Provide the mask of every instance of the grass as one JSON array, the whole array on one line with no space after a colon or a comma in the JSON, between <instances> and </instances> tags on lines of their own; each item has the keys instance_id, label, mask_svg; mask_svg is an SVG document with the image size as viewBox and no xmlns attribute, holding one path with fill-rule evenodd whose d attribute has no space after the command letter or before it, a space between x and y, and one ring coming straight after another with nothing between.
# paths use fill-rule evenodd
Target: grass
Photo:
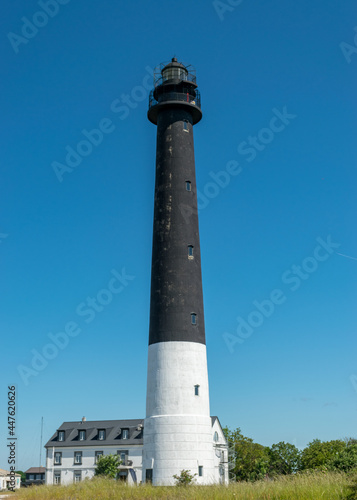
<instances>
[{"instance_id":1,"label":"grass","mask_svg":"<svg viewBox=\"0 0 357 500\"><path fill-rule=\"evenodd\" d=\"M222 499L257 500L339 500L345 499L351 500L357 498L357 496L348 496L349 487L356 481L356 476L352 477L342 473L315 473L290 476L282 476L272 481L258 481L254 483L247 483L243 482L229 485L228 487L222 486L157 487L146 485L135 487L130 487L123 483L108 479L96 478L67 486L40 486L23 489L10 498L16 500L108 500L131 499L149 500L162 499L169 500L173 499L186 500L218 500Z\"/></svg>"}]
</instances>

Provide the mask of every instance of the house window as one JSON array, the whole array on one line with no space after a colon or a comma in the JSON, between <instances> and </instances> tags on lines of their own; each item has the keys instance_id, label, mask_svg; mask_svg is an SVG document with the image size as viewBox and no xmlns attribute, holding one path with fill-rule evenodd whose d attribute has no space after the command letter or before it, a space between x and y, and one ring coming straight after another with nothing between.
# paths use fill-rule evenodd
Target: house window
<instances>
[{"instance_id":1,"label":"house window","mask_svg":"<svg viewBox=\"0 0 357 500\"><path fill-rule=\"evenodd\" d=\"M199 387L200 387L199 385L195 385L194 388L194 392L195 396L199 396Z\"/></svg>"},{"instance_id":2,"label":"house window","mask_svg":"<svg viewBox=\"0 0 357 500\"><path fill-rule=\"evenodd\" d=\"M80 441L84 441L86 438L86 431L84 430L80 430L79 433L79 439Z\"/></svg>"},{"instance_id":3,"label":"house window","mask_svg":"<svg viewBox=\"0 0 357 500\"><path fill-rule=\"evenodd\" d=\"M124 439L129 439L129 429L122 429L121 438Z\"/></svg>"},{"instance_id":4,"label":"house window","mask_svg":"<svg viewBox=\"0 0 357 500\"><path fill-rule=\"evenodd\" d=\"M186 189L187 191L191 191L191 183L190 181L186 181Z\"/></svg>"},{"instance_id":5,"label":"house window","mask_svg":"<svg viewBox=\"0 0 357 500\"><path fill-rule=\"evenodd\" d=\"M119 458L121 462L121 465L127 465L128 458L128 454L129 454L128 450L117 450L118 458Z\"/></svg>"},{"instance_id":6,"label":"house window","mask_svg":"<svg viewBox=\"0 0 357 500\"><path fill-rule=\"evenodd\" d=\"M35 479L34 474L30 474L29 476L29 480L34 480Z\"/></svg>"},{"instance_id":7,"label":"house window","mask_svg":"<svg viewBox=\"0 0 357 500\"><path fill-rule=\"evenodd\" d=\"M81 480L81 471L76 471L74 474L74 481L75 483L79 483Z\"/></svg>"},{"instance_id":8,"label":"house window","mask_svg":"<svg viewBox=\"0 0 357 500\"><path fill-rule=\"evenodd\" d=\"M219 439L217 431L215 431L213 439L214 439L214 442L218 442L218 437Z\"/></svg>"},{"instance_id":9,"label":"house window","mask_svg":"<svg viewBox=\"0 0 357 500\"><path fill-rule=\"evenodd\" d=\"M99 429L98 432L98 439L101 440L105 440L106 436L106 431L103 429Z\"/></svg>"},{"instance_id":10,"label":"house window","mask_svg":"<svg viewBox=\"0 0 357 500\"><path fill-rule=\"evenodd\" d=\"M57 465L61 465L62 459L62 452L55 452L54 457L54 463Z\"/></svg>"},{"instance_id":11,"label":"house window","mask_svg":"<svg viewBox=\"0 0 357 500\"><path fill-rule=\"evenodd\" d=\"M188 257L189 259L193 259L193 248L195 248L191 245L188 245Z\"/></svg>"},{"instance_id":12,"label":"house window","mask_svg":"<svg viewBox=\"0 0 357 500\"><path fill-rule=\"evenodd\" d=\"M61 475L60 471L55 471L54 474L54 484L58 485L61 484Z\"/></svg>"},{"instance_id":13,"label":"house window","mask_svg":"<svg viewBox=\"0 0 357 500\"><path fill-rule=\"evenodd\" d=\"M75 451L74 454L74 463L78 465L81 465L82 463L82 452L80 451Z\"/></svg>"},{"instance_id":14,"label":"house window","mask_svg":"<svg viewBox=\"0 0 357 500\"><path fill-rule=\"evenodd\" d=\"M65 432L63 431L58 431L58 441L64 441L65 436Z\"/></svg>"},{"instance_id":15,"label":"house window","mask_svg":"<svg viewBox=\"0 0 357 500\"><path fill-rule=\"evenodd\" d=\"M99 463L98 462L98 459L103 455L103 451L96 451L95 454L95 464Z\"/></svg>"},{"instance_id":16,"label":"house window","mask_svg":"<svg viewBox=\"0 0 357 500\"><path fill-rule=\"evenodd\" d=\"M191 323L192 325L196 325L197 323L197 317L196 313L191 313Z\"/></svg>"},{"instance_id":17,"label":"house window","mask_svg":"<svg viewBox=\"0 0 357 500\"><path fill-rule=\"evenodd\" d=\"M202 477L203 475L203 466L198 466L198 476Z\"/></svg>"},{"instance_id":18,"label":"house window","mask_svg":"<svg viewBox=\"0 0 357 500\"><path fill-rule=\"evenodd\" d=\"M185 132L189 132L188 125L188 124L187 120L184 120L183 125L183 129Z\"/></svg>"}]
</instances>

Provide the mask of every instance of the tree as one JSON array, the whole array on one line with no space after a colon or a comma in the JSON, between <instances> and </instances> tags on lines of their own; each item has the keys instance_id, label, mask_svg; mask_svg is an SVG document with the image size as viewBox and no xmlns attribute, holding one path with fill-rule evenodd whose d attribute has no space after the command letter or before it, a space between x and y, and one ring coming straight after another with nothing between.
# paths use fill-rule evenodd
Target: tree
<instances>
[{"instance_id":1,"label":"tree","mask_svg":"<svg viewBox=\"0 0 357 500\"><path fill-rule=\"evenodd\" d=\"M296 446L292 444L283 442L276 443L278 444L273 444L269 450L270 461L270 465L269 472L275 474L291 474L297 472L301 467L301 453Z\"/></svg>"},{"instance_id":2,"label":"tree","mask_svg":"<svg viewBox=\"0 0 357 500\"><path fill-rule=\"evenodd\" d=\"M192 475L189 470L181 470L180 475L173 475L173 479L174 478L176 482L176 486L186 486L193 483L196 475L198 475L196 473Z\"/></svg>"},{"instance_id":3,"label":"tree","mask_svg":"<svg viewBox=\"0 0 357 500\"><path fill-rule=\"evenodd\" d=\"M116 478L118 471L118 467L121 462L117 455L108 454L110 455L103 455L98 458L97 464L95 470L95 474L96 476L100 475L112 478Z\"/></svg>"},{"instance_id":4,"label":"tree","mask_svg":"<svg viewBox=\"0 0 357 500\"><path fill-rule=\"evenodd\" d=\"M350 471L353 469L357 469L357 442L355 443L356 440L351 440L346 443L346 447L340 452L336 455L328 462L327 467L332 470L338 470L346 472Z\"/></svg>"},{"instance_id":5,"label":"tree","mask_svg":"<svg viewBox=\"0 0 357 500\"><path fill-rule=\"evenodd\" d=\"M257 443L254 443L252 439L242 435L240 428L238 428L234 431L232 431L228 428L224 428L223 430L229 445L233 452L231 458L234 463L234 466L231 471L236 475L236 479L239 480L254 481L265 477L269 469L270 458L268 451L269 449Z\"/></svg>"},{"instance_id":6,"label":"tree","mask_svg":"<svg viewBox=\"0 0 357 500\"><path fill-rule=\"evenodd\" d=\"M14 472L21 475L21 483L24 484L26 480L26 474L22 471L16 471Z\"/></svg>"},{"instance_id":7,"label":"tree","mask_svg":"<svg viewBox=\"0 0 357 500\"><path fill-rule=\"evenodd\" d=\"M306 469L323 468L328 467L331 462L345 449L347 445L345 441L339 440L334 440L325 442L315 439L302 451L301 457L301 461L302 469Z\"/></svg>"}]
</instances>

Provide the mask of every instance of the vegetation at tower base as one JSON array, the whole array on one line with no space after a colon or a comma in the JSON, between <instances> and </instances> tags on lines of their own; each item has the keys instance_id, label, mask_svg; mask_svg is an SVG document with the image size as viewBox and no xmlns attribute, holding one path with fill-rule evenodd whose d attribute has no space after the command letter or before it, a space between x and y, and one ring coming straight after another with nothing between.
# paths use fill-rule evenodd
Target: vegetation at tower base
<instances>
[{"instance_id":1,"label":"vegetation at tower base","mask_svg":"<svg viewBox=\"0 0 357 500\"><path fill-rule=\"evenodd\" d=\"M117 455L108 454L110 455L103 455L98 458L97 464L95 470L95 476L105 476L111 478L116 478L118 471L118 467L121 462Z\"/></svg>"},{"instance_id":2,"label":"vegetation at tower base","mask_svg":"<svg viewBox=\"0 0 357 500\"><path fill-rule=\"evenodd\" d=\"M301 452L292 444L280 442L269 447L265 447L244 436L239 428L233 431L225 428L226 437L234 444L235 471L238 481L225 486L221 485L202 486L189 484L183 488L146 485L131 486L108 477L99 476L66 486L36 486L22 489L10 496L15 500L75 500L124 499L209 500L238 498L244 500L357 500L357 440L349 438L324 442L315 439ZM180 471L187 472L192 476L192 471Z\"/></svg>"},{"instance_id":3,"label":"vegetation at tower base","mask_svg":"<svg viewBox=\"0 0 357 500\"><path fill-rule=\"evenodd\" d=\"M191 474L189 470L182 469L179 475L173 475L173 479L174 478L176 482L176 486L187 486L193 484L195 480L195 476L197 476L197 474Z\"/></svg>"},{"instance_id":4,"label":"vegetation at tower base","mask_svg":"<svg viewBox=\"0 0 357 500\"><path fill-rule=\"evenodd\" d=\"M228 486L218 485L203 486L191 485L184 488L143 485L135 487L127 485L121 481L99 477L66 486L37 486L22 489L10 497L15 500L96 500L137 499L154 500L158 499L173 500L230 500L234 499L245 500L351 500L357 499L353 476L338 472L309 472L280 476L273 480L262 480L254 482L236 482Z\"/></svg>"}]
</instances>

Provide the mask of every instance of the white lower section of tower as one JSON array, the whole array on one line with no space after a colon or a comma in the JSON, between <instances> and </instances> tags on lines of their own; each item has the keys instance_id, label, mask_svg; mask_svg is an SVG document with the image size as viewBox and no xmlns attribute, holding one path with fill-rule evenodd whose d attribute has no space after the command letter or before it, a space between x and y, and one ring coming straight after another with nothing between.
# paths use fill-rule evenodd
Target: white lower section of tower
<instances>
[{"instance_id":1,"label":"white lower section of tower","mask_svg":"<svg viewBox=\"0 0 357 500\"><path fill-rule=\"evenodd\" d=\"M206 346L200 343L175 341L157 343L149 346L148 361L147 400L146 417L144 427L143 468L143 480L150 477L150 468L152 472L152 481L154 485L171 485L175 483L174 474L179 475L182 469L189 470L191 474L197 474L196 479L197 484L207 484L219 482L219 472L214 466L214 452L212 428L209 407L209 395L206 350Z\"/></svg>"}]
</instances>

